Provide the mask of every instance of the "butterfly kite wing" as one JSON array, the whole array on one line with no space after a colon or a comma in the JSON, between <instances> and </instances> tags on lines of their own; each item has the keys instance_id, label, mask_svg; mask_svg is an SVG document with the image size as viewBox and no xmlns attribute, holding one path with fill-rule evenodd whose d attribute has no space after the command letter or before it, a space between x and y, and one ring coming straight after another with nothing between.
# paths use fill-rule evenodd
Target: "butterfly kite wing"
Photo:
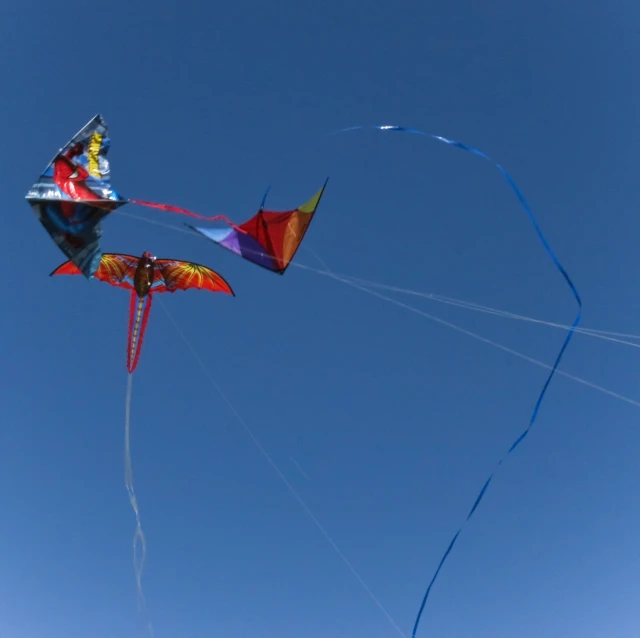
<instances>
[{"instance_id":1,"label":"butterfly kite wing","mask_svg":"<svg viewBox=\"0 0 640 638\"><path fill-rule=\"evenodd\" d=\"M86 277L91 277L99 266L101 258L100 245L102 218L126 202L111 186L110 166L107 158L110 142L107 125L101 115L97 115L86 125L59 151L27 193L26 198L43 226L54 242Z\"/></svg>"},{"instance_id":2,"label":"butterfly kite wing","mask_svg":"<svg viewBox=\"0 0 640 638\"><path fill-rule=\"evenodd\" d=\"M225 229L212 229L190 226L194 230L214 242L254 263L279 274L283 275L300 246L319 204L327 184L328 179L320 190L308 201L294 210L282 212L267 211L262 208L249 220L237 227Z\"/></svg>"},{"instance_id":3,"label":"butterfly kite wing","mask_svg":"<svg viewBox=\"0 0 640 638\"><path fill-rule=\"evenodd\" d=\"M139 258L129 255L122 254L104 253L93 276L97 279L113 286L131 290L134 290L134 278ZM53 271L50 276L63 275L80 275L84 273L71 261L67 261Z\"/></svg>"},{"instance_id":4,"label":"butterfly kite wing","mask_svg":"<svg viewBox=\"0 0 640 638\"><path fill-rule=\"evenodd\" d=\"M154 280L151 292L174 292L178 290L198 289L213 292L220 292L236 296L226 280L220 275L211 269L196 263L177 260L163 259L157 259L155 263Z\"/></svg>"}]
</instances>

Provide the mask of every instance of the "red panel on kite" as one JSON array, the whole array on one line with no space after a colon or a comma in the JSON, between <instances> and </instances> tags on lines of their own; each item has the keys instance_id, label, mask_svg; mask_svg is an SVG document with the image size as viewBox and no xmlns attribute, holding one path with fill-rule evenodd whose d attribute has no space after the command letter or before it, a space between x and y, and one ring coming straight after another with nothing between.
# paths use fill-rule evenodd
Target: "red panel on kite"
<instances>
[{"instance_id":1,"label":"red panel on kite","mask_svg":"<svg viewBox=\"0 0 640 638\"><path fill-rule=\"evenodd\" d=\"M283 274L297 251L316 211L327 184L326 181L322 188L305 204L293 210L283 212L267 211L261 207L257 214L239 226L223 229L211 229L189 226L194 230L205 237L250 261L276 273Z\"/></svg>"},{"instance_id":2,"label":"red panel on kite","mask_svg":"<svg viewBox=\"0 0 640 638\"><path fill-rule=\"evenodd\" d=\"M196 289L233 294L232 290L227 282L216 272L204 266L191 262L161 259L155 261L155 277L152 292L174 292L178 290Z\"/></svg>"}]
</instances>

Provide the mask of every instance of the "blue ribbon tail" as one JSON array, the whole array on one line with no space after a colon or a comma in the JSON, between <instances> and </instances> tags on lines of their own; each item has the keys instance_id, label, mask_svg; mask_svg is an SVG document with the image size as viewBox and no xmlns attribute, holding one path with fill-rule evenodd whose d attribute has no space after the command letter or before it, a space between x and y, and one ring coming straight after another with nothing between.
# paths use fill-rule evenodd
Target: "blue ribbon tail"
<instances>
[{"instance_id":1,"label":"blue ribbon tail","mask_svg":"<svg viewBox=\"0 0 640 638\"><path fill-rule=\"evenodd\" d=\"M429 137L440 142L456 147L489 161L502 173L530 220L544 248L569 287L578 305L578 313L565 339L535 404L528 426L517 438L499 462L481 489L466 519L454 536L442 558L429 584L420 606L412 632L412 638L415 638L416 634L428 597L444 563L452 550L462 530L474 513L482 500L497 469L527 436L537 418L544 396L569 343L581 319L582 313L582 301L578 292L570 277L552 250L527 202L513 179L503 167L481 151L457 141L411 128L392 125L363 125L348 127L334 131L328 134L333 135L358 130L372 129L413 134Z\"/></svg>"},{"instance_id":2,"label":"blue ribbon tail","mask_svg":"<svg viewBox=\"0 0 640 638\"><path fill-rule=\"evenodd\" d=\"M263 209L266 202L267 197L269 192L270 192L271 185L269 185L266 190L263 196L260 206L260 210L262 210Z\"/></svg>"}]
</instances>

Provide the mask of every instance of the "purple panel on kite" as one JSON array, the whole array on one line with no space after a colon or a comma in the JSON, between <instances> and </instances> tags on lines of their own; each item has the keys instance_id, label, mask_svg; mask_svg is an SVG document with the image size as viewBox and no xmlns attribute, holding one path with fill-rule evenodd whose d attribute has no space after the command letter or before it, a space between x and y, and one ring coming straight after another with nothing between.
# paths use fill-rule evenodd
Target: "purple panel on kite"
<instances>
[{"instance_id":1,"label":"purple panel on kite","mask_svg":"<svg viewBox=\"0 0 640 638\"><path fill-rule=\"evenodd\" d=\"M261 266L270 270L278 270L273 258L269 256L264 252L264 248L249 235L232 229L209 229L191 226L192 228L214 242L239 255Z\"/></svg>"}]
</instances>

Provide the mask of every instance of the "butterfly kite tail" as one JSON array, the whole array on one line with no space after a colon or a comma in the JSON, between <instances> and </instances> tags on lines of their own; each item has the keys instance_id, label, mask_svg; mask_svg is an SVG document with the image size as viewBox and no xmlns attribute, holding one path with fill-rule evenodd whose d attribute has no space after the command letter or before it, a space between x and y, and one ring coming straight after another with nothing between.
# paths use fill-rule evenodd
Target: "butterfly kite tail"
<instances>
[{"instance_id":1,"label":"butterfly kite tail","mask_svg":"<svg viewBox=\"0 0 640 638\"><path fill-rule=\"evenodd\" d=\"M136 369L141 352L144 337L148 321L152 303L152 295L149 294L144 297L139 297L134 290L131 294L127 355L127 369L131 375Z\"/></svg>"},{"instance_id":2,"label":"butterfly kite tail","mask_svg":"<svg viewBox=\"0 0 640 638\"><path fill-rule=\"evenodd\" d=\"M143 200L133 199L129 199L128 202L145 207L180 214L194 218L211 222L216 221L222 221L235 230L246 234L246 232L233 223L229 218L222 214L217 215L210 217L203 216L186 209L167 204L156 203Z\"/></svg>"}]
</instances>

